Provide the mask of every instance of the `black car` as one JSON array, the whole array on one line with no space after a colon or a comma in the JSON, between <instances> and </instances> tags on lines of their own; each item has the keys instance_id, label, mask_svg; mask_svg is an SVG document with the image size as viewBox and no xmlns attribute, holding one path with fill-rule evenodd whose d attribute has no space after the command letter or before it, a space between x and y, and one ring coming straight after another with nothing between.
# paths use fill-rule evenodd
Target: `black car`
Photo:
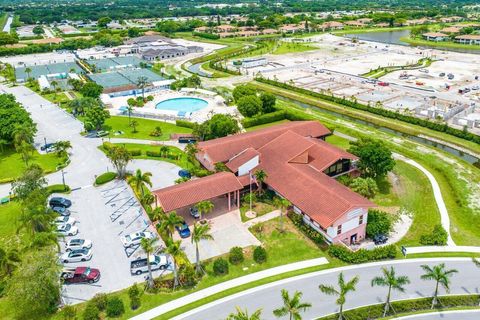
<instances>
[{"instance_id":1,"label":"black car","mask_svg":"<svg viewBox=\"0 0 480 320\"><path fill-rule=\"evenodd\" d=\"M378 234L374 236L373 240L375 245L385 244L387 242L388 238L386 235L382 234Z\"/></svg>"},{"instance_id":2,"label":"black car","mask_svg":"<svg viewBox=\"0 0 480 320\"><path fill-rule=\"evenodd\" d=\"M200 215L198 209L195 207L191 207L189 211L190 211L190 215L196 219L200 218Z\"/></svg>"},{"instance_id":3,"label":"black car","mask_svg":"<svg viewBox=\"0 0 480 320\"><path fill-rule=\"evenodd\" d=\"M66 207L60 206L55 206L51 209L56 213L62 216L70 216L71 213L70 212Z\"/></svg>"},{"instance_id":4,"label":"black car","mask_svg":"<svg viewBox=\"0 0 480 320\"><path fill-rule=\"evenodd\" d=\"M52 208L56 207L60 207L69 208L72 204L72 202L68 199L61 197L52 197L49 201L49 206Z\"/></svg>"},{"instance_id":5,"label":"black car","mask_svg":"<svg viewBox=\"0 0 480 320\"><path fill-rule=\"evenodd\" d=\"M190 179L191 178L191 174L188 170L184 169L180 169L182 170L179 170L178 175L182 178L186 178Z\"/></svg>"},{"instance_id":6,"label":"black car","mask_svg":"<svg viewBox=\"0 0 480 320\"><path fill-rule=\"evenodd\" d=\"M40 147L41 151L45 151L49 149L51 149L55 147L55 143L47 143L45 144Z\"/></svg>"}]
</instances>

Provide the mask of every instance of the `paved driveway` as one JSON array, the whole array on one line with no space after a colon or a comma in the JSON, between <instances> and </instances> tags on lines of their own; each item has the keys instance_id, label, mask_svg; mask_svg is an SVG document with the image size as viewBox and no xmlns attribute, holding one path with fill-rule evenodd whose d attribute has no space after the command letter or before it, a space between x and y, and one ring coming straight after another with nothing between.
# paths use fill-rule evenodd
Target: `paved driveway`
<instances>
[{"instance_id":1,"label":"paved driveway","mask_svg":"<svg viewBox=\"0 0 480 320\"><path fill-rule=\"evenodd\" d=\"M62 295L67 304L75 304L91 298L98 292L110 292L122 289L131 285L136 282L142 282L146 274L134 277L130 273L130 261L138 257L145 257L144 252L138 247L125 250L121 242L121 237L134 232L147 230L156 231L149 224L150 222L134 195L130 187L123 181L115 181L98 188L92 187L83 188L73 192L67 197L72 200L72 215L78 222L79 234L74 237L67 237L67 240L71 238L81 238L90 239L93 243L93 258L88 262L64 264L66 267L79 266L88 266L100 269L101 273L101 278L99 282L91 285L87 284L64 285ZM157 243L159 249L165 246L160 239ZM156 271L154 275L159 276L161 271Z\"/></svg>"},{"instance_id":2,"label":"paved driveway","mask_svg":"<svg viewBox=\"0 0 480 320\"><path fill-rule=\"evenodd\" d=\"M255 245L260 245L260 241L255 237L241 221L238 209L230 212L223 214L209 220L211 224L211 234L215 240L201 240L199 243L200 258L203 260L224 254L229 252L230 249L235 246L244 247ZM191 241L191 237L182 240L182 246L188 258L191 262L195 262L196 257L195 252L195 245ZM179 239L178 233L175 233L174 238ZM192 231L194 226L189 226Z\"/></svg>"}]
</instances>

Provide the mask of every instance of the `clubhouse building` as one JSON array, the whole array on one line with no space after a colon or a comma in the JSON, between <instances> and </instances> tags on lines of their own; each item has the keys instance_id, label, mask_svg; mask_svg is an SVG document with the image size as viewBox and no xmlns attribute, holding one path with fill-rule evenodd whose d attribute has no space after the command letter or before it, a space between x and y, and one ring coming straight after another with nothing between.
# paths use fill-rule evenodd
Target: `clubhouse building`
<instances>
[{"instance_id":1,"label":"clubhouse building","mask_svg":"<svg viewBox=\"0 0 480 320\"><path fill-rule=\"evenodd\" d=\"M208 170L215 171L217 164L222 163L228 168L230 172L221 172L162 189L154 191L157 206L161 206L165 212L175 210L184 216L182 210L187 212L190 207L203 200L215 200L215 207L219 205L227 212L240 206L240 195L249 191L251 183L255 184L251 176L256 170L263 170L267 175L264 186L273 191L279 196L289 200L295 213L302 215L305 222L323 235L328 242L351 244L365 239L368 209L376 205L335 180L338 176L349 174L358 174L356 167L357 157L325 142L325 137L332 133L317 121L295 121L255 131L233 135L199 143L199 151L196 156L199 162Z\"/></svg>"}]
</instances>

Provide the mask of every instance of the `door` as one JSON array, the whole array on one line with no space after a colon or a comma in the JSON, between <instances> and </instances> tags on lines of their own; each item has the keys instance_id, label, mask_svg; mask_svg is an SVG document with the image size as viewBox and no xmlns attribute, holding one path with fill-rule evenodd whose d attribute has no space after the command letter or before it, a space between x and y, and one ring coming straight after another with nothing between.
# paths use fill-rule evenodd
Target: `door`
<instances>
[{"instance_id":1,"label":"door","mask_svg":"<svg viewBox=\"0 0 480 320\"><path fill-rule=\"evenodd\" d=\"M350 239L350 243L353 244L357 242L357 234L355 234L351 236Z\"/></svg>"}]
</instances>

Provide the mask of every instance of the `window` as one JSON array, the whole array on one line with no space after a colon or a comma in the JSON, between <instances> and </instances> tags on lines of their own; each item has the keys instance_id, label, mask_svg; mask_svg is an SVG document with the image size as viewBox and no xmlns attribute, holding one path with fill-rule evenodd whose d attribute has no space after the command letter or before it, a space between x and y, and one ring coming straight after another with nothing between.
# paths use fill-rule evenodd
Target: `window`
<instances>
[{"instance_id":1,"label":"window","mask_svg":"<svg viewBox=\"0 0 480 320\"><path fill-rule=\"evenodd\" d=\"M363 224L363 216L362 214L359 218L359 225Z\"/></svg>"},{"instance_id":2,"label":"window","mask_svg":"<svg viewBox=\"0 0 480 320\"><path fill-rule=\"evenodd\" d=\"M340 235L342 232L342 225L339 225L337 228L337 235Z\"/></svg>"}]
</instances>

